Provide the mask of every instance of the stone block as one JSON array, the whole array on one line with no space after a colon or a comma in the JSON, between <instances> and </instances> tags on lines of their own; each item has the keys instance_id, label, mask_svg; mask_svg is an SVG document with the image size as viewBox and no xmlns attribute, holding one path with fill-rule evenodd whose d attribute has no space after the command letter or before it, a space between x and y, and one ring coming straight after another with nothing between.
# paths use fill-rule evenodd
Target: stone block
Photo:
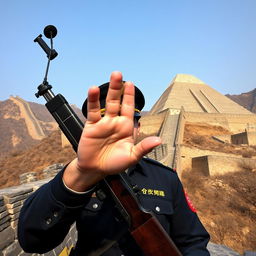
<instances>
[{"instance_id":1,"label":"stone block","mask_svg":"<svg viewBox=\"0 0 256 256\"><path fill-rule=\"evenodd\" d=\"M17 227L18 223L18 218L10 222L11 227L14 229ZM16 234L16 233L15 232L15 234Z\"/></svg>"},{"instance_id":2,"label":"stone block","mask_svg":"<svg viewBox=\"0 0 256 256\"><path fill-rule=\"evenodd\" d=\"M192 169L193 173L195 171L200 173L206 176L209 176L209 171L208 160L208 156L203 156L199 157L196 157L192 158Z\"/></svg>"},{"instance_id":3,"label":"stone block","mask_svg":"<svg viewBox=\"0 0 256 256\"><path fill-rule=\"evenodd\" d=\"M0 232L0 250L7 247L8 246L14 241L15 233L14 235L14 231L10 226Z\"/></svg>"},{"instance_id":4,"label":"stone block","mask_svg":"<svg viewBox=\"0 0 256 256\"><path fill-rule=\"evenodd\" d=\"M8 211L7 210L0 213L0 219L2 219L8 215Z\"/></svg>"},{"instance_id":5,"label":"stone block","mask_svg":"<svg viewBox=\"0 0 256 256\"><path fill-rule=\"evenodd\" d=\"M7 247L7 248L3 250L3 256L15 256L19 254L22 250L17 240L16 240L11 244Z\"/></svg>"},{"instance_id":6,"label":"stone block","mask_svg":"<svg viewBox=\"0 0 256 256\"><path fill-rule=\"evenodd\" d=\"M15 237L15 239L18 239L18 235L17 232L18 234L17 230L18 232L18 227L16 225L14 228L13 226Z\"/></svg>"},{"instance_id":7,"label":"stone block","mask_svg":"<svg viewBox=\"0 0 256 256\"><path fill-rule=\"evenodd\" d=\"M14 214L11 214L9 215L11 219L11 221L13 221L19 218L19 214L21 213L18 212Z\"/></svg>"},{"instance_id":8,"label":"stone block","mask_svg":"<svg viewBox=\"0 0 256 256\"><path fill-rule=\"evenodd\" d=\"M9 208L8 210L9 214L14 214L19 213L22 207L22 205L20 205L20 206L12 208Z\"/></svg>"},{"instance_id":9,"label":"stone block","mask_svg":"<svg viewBox=\"0 0 256 256\"><path fill-rule=\"evenodd\" d=\"M4 198L5 201L5 197L11 198L21 195L29 193L33 191L34 190L30 187L28 188L21 186L13 186L15 187L10 187L5 189L1 189L0 192L0 196L1 194Z\"/></svg>"},{"instance_id":10,"label":"stone block","mask_svg":"<svg viewBox=\"0 0 256 256\"><path fill-rule=\"evenodd\" d=\"M64 164L57 163L47 167L47 168L43 170L43 174L44 178L47 178L55 176L62 168L63 170Z\"/></svg>"},{"instance_id":11,"label":"stone block","mask_svg":"<svg viewBox=\"0 0 256 256\"><path fill-rule=\"evenodd\" d=\"M10 219L4 223L0 225L0 232L5 229L9 226L10 226Z\"/></svg>"},{"instance_id":12,"label":"stone block","mask_svg":"<svg viewBox=\"0 0 256 256\"><path fill-rule=\"evenodd\" d=\"M22 205L22 201L18 201L12 204L6 204L7 209L11 209L19 206Z\"/></svg>"},{"instance_id":13,"label":"stone block","mask_svg":"<svg viewBox=\"0 0 256 256\"><path fill-rule=\"evenodd\" d=\"M20 184L23 184L35 181L37 180L37 173L35 172L27 172L20 175Z\"/></svg>"},{"instance_id":14,"label":"stone block","mask_svg":"<svg viewBox=\"0 0 256 256\"><path fill-rule=\"evenodd\" d=\"M6 217L0 219L0 226L9 221L11 218L9 215L4 216Z\"/></svg>"},{"instance_id":15,"label":"stone block","mask_svg":"<svg viewBox=\"0 0 256 256\"><path fill-rule=\"evenodd\" d=\"M9 197L9 195L4 195L5 201L6 203L11 204L16 202L19 201L26 199L30 194L31 193L25 193L27 194L23 194L12 197Z\"/></svg>"},{"instance_id":16,"label":"stone block","mask_svg":"<svg viewBox=\"0 0 256 256\"><path fill-rule=\"evenodd\" d=\"M0 213L6 210L7 210L7 209L6 205L2 205L4 206L0 206Z\"/></svg>"},{"instance_id":17,"label":"stone block","mask_svg":"<svg viewBox=\"0 0 256 256\"><path fill-rule=\"evenodd\" d=\"M35 172L27 172L22 174L18 177L22 178L26 178L32 176L30 177L35 176L38 174Z\"/></svg>"}]
</instances>

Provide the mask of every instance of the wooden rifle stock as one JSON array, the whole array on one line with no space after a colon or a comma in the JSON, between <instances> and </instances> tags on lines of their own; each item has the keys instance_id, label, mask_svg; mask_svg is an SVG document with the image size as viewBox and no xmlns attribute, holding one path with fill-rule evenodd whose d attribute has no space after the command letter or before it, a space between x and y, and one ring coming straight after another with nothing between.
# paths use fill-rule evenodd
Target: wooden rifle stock
<instances>
[{"instance_id":1,"label":"wooden rifle stock","mask_svg":"<svg viewBox=\"0 0 256 256\"><path fill-rule=\"evenodd\" d=\"M129 231L137 243L144 253L145 256L164 256L168 255L177 256L181 256L181 254L171 239L157 220L152 213L148 212L141 206L136 197L136 193L130 187L127 183L124 173L118 175L111 175L105 178L103 182L108 191L114 199L120 204L121 210L128 214ZM60 128L72 145L76 152L82 132L84 126L82 122L71 108L65 98L60 94L55 96L50 89L46 89L42 94L47 101L46 106L49 111L57 122Z\"/></svg>"},{"instance_id":2,"label":"wooden rifle stock","mask_svg":"<svg viewBox=\"0 0 256 256\"><path fill-rule=\"evenodd\" d=\"M136 197L136 196L130 187L126 186L126 182L124 177L121 173L120 175L112 175L105 178L109 188L112 192L118 199L130 217L129 230L131 234L143 252L147 256L165 256L169 255L174 256L181 256L181 254L175 245L172 240L166 232L153 214L147 211L141 206Z\"/></svg>"}]
</instances>

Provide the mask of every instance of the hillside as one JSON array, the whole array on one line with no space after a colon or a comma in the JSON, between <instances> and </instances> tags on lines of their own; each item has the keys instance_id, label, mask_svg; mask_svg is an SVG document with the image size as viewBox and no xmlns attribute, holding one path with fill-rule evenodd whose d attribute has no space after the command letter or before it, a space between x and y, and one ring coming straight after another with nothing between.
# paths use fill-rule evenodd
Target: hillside
<instances>
[{"instance_id":1,"label":"hillside","mask_svg":"<svg viewBox=\"0 0 256 256\"><path fill-rule=\"evenodd\" d=\"M34 145L37 145L42 139L46 137L52 132L57 129L58 126L51 115L47 109L44 105L31 102L28 102L17 96L15 97L11 96L8 100L0 101L0 139L1 143L0 152L0 158L21 150L23 151L29 148ZM74 105L72 105L73 110L74 110L82 121L84 121L81 111Z\"/></svg>"},{"instance_id":2,"label":"hillside","mask_svg":"<svg viewBox=\"0 0 256 256\"><path fill-rule=\"evenodd\" d=\"M227 94L228 95L225 95L234 101L244 107L250 111L254 113L256 113L256 88L251 91L237 95L233 95Z\"/></svg>"},{"instance_id":3,"label":"hillside","mask_svg":"<svg viewBox=\"0 0 256 256\"><path fill-rule=\"evenodd\" d=\"M183 183L202 221L211 235L211 241L220 244L224 244L238 252L242 253L246 250L256 251L256 236L255 232L256 220L256 190L255 186L256 174L256 168L244 165L244 171L226 174L221 176L209 177L202 176L191 172L191 170L185 170L182 177ZM186 124L185 130L184 145L204 149L238 155L246 154L246 156L256 157L256 147L236 146L227 143L225 144L218 142L212 138L212 135L223 134L227 134L230 132L219 126L213 126L205 124Z\"/></svg>"},{"instance_id":4,"label":"hillside","mask_svg":"<svg viewBox=\"0 0 256 256\"><path fill-rule=\"evenodd\" d=\"M29 148L31 145L35 145L38 141L32 138L28 133L24 119L20 118L20 111L19 107L10 100L5 100L7 101L0 102L0 142L1 140L0 156L6 155L6 154L14 149L20 150Z\"/></svg>"},{"instance_id":5,"label":"hillside","mask_svg":"<svg viewBox=\"0 0 256 256\"><path fill-rule=\"evenodd\" d=\"M44 139L38 144L26 150L22 151L17 151L13 152L10 156L0 159L0 188L7 187L19 184L19 176L20 174L33 171L38 173L38 177L40 178L41 173L44 168L55 163L66 163L73 159L75 155L71 146L63 148L61 146L61 142L60 131L55 131L48 136Z\"/></svg>"},{"instance_id":6,"label":"hillside","mask_svg":"<svg viewBox=\"0 0 256 256\"><path fill-rule=\"evenodd\" d=\"M224 244L236 251L242 253L246 250L256 251L256 236L255 232L256 220L256 190L255 186L256 172L251 169L245 169L243 172L213 177L206 177L193 174L190 169L184 171L182 178L185 189L188 193L202 221L211 235L211 241L218 244ZM61 148L60 137L60 132L55 130L49 137L44 139L37 145L25 151L13 153L13 155L0 160L0 186L1 188L19 184L19 175L26 172L33 171L38 172L39 177L44 168L54 163L66 163L75 157L72 147ZM221 127L204 124L191 124L186 124L185 131L184 144L187 146L237 154L241 155L245 148L238 146L235 147L227 143L224 147L223 144L212 139L211 135L222 134L228 134L228 131ZM251 152L251 156L256 156L256 147L249 147L245 149Z\"/></svg>"}]
</instances>

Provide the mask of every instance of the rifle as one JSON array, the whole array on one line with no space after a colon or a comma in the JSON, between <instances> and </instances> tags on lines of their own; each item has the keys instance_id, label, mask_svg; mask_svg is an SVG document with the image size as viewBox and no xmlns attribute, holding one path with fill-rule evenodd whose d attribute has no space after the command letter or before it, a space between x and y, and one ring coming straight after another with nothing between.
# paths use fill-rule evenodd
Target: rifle
<instances>
[{"instance_id":1,"label":"rifle","mask_svg":"<svg viewBox=\"0 0 256 256\"><path fill-rule=\"evenodd\" d=\"M100 184L99 188L96 193L99 198L103 198L107 195L110 194L114 200L121 214L128 224L128 229L136 242L143 252L145 256L164 256L168 255L177 256L182 256L172 240L152 213L143 208L138 199L137 195L140 190L135 186L131 186L125 172L120 174L112 175L107 176ZM49 68L50 60L54 59L58 54L53 48L52 39L57 35L57 30L54 26L50 25L44 28L44 35L51 40L51 48L49 48L40 35L33 41L38 43L47 54L48 60L45 77L42 83L38 87L38 92L35 94L37 98L43 96L47 103L45 104L48 110L59 125L60 128L70 142L76 153L79 141L84 127L83 123L72 109L66 99L60 94L56 95L51 91L52 87L47 81L47 76ZM105 195L104 191L108 191Z\"/></svg>"}]
</instances>

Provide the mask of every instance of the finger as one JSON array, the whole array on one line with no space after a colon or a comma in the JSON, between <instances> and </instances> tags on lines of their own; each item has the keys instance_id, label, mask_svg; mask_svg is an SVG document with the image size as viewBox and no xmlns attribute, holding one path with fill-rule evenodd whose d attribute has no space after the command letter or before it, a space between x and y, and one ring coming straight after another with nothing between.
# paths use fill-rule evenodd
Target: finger
<instances>
[{"instance_id":1,"label":"finger","mask_svg":"<svg viewBox=\"0 0 256 256\"><path fill-rule=\"evenodd\" d=\"M98 87L94 86L89 89L88 94L87 111L88 111L87 116L87 122L92 123L94 123L100 120L101 118L100 108L100 104L99 100L100 90Z\"/></svg>"},{"instance_id":2,"label":"finger","mask_svg":"<svg viewBox=\"0 0 256 256\"><path fill-rule=\"evenodd\" d=\"M133 119L134 115L134 111L135 91L133 83L129 82L126 82L124 85L124 91L122 103L121 110L121 115Z\"/></svg>"},{"instance_id":3,"label":"finger","mask_svg":"<svg viewBox=\"0 0 256 256\"><path fill-rule=\"evenodd\" d=\"M119 115L120 109L120 105L121 97L123 90L122 76L121 72L116 71L111 74L109 87L106 99L106 111L105 115L111 116L115 116Z\"/></svg>"},{"instance_id":4,"label":"finger","mask_svg":"<svg viewBox=\"0 0 256 256\"><path fill-rule=\"evenodd\" d=\"M134 146L133 151L132 153L136 160L142 159L141 158L152 150L152 149L161 144L161 140L160 137L152 136L144 139L136 145Z\"/></svg>"}]
</instances>

